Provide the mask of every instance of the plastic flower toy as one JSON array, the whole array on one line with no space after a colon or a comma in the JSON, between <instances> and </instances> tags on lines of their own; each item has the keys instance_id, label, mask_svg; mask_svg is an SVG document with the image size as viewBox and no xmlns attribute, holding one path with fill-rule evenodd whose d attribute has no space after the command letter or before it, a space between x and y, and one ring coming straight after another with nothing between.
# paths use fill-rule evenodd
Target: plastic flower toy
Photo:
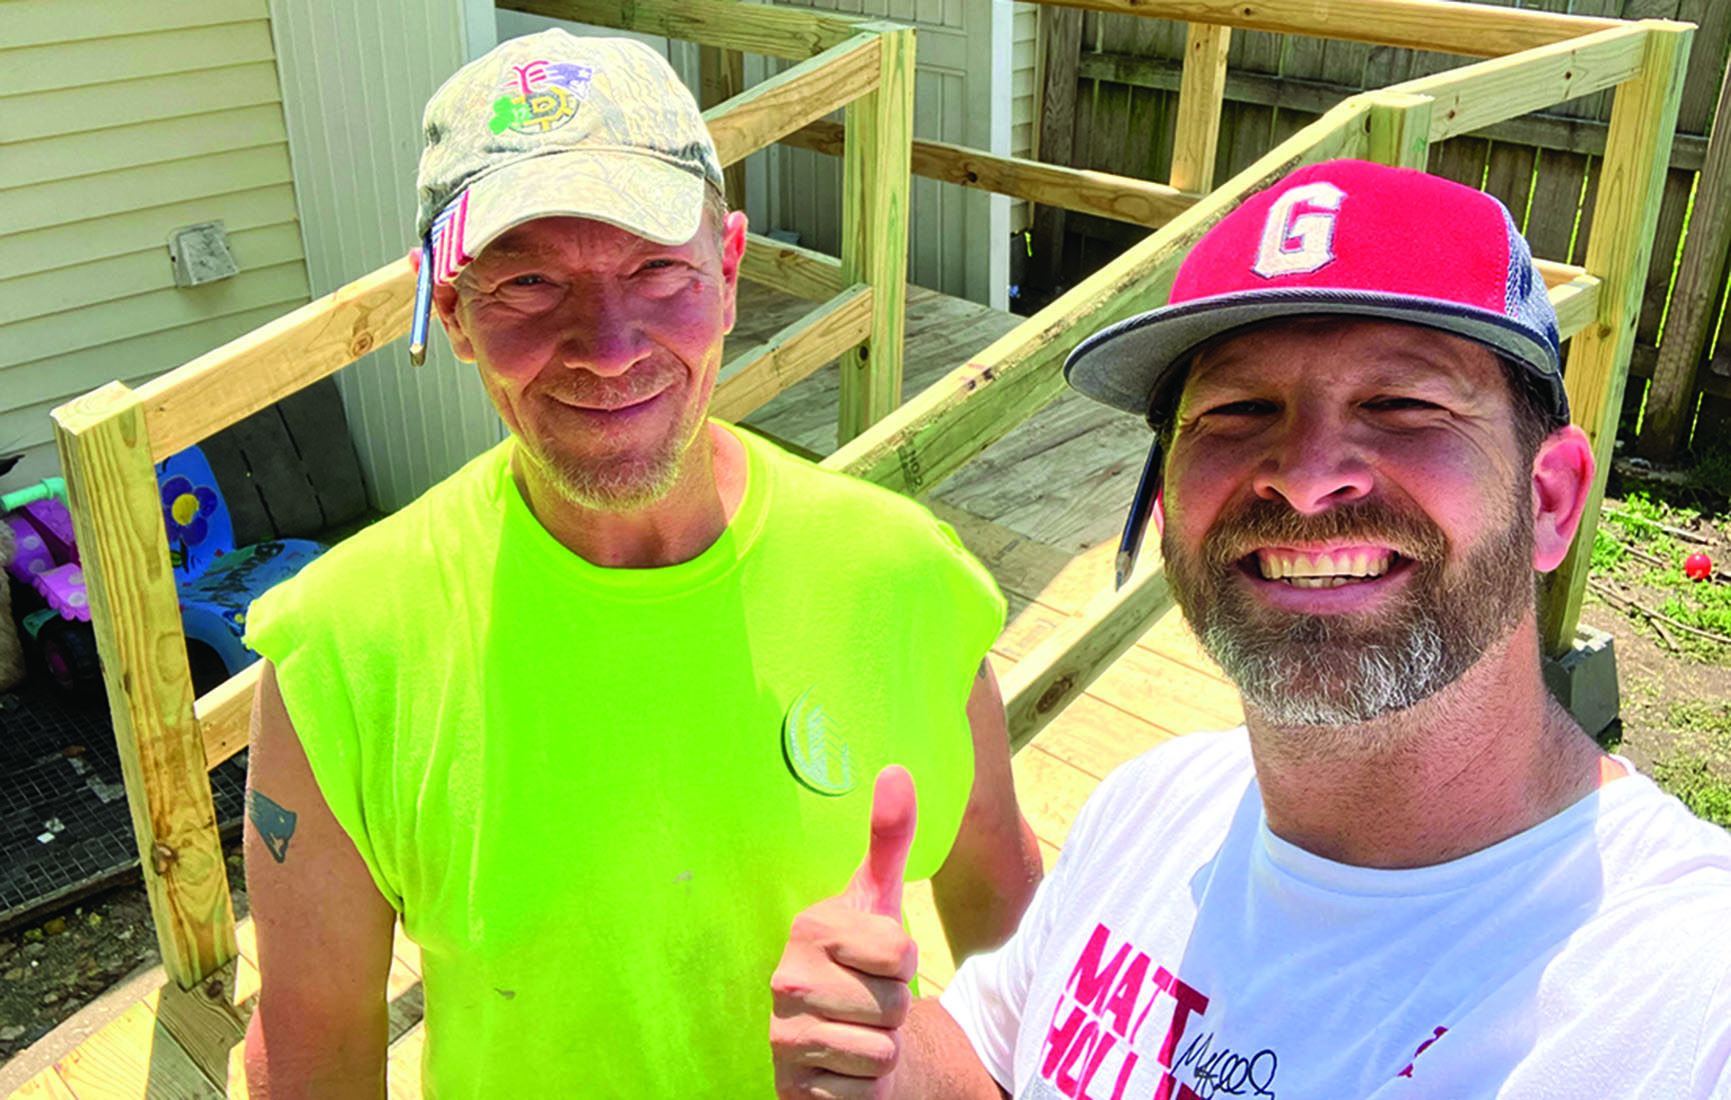
<instances>
[{"instance_id":1,"label":"plastic flower toy","mask_svg":"<svg viewBox=\"0 0 1731 1100\"><path fill-rule=\"evenodd\" d=\"M206 538L209 532L207 518L218 507L218 498L210 487L196 486L185 476L173 476L161 485L161 497L169 542L195 547Z\"/></svg>"}]
</instances>

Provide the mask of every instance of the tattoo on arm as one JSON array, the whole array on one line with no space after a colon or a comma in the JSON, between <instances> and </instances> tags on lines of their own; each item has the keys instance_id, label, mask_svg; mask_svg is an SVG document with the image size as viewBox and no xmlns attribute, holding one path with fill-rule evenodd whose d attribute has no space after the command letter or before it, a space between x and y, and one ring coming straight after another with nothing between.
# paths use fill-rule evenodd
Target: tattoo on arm
<instances>
[{"instance_id":1,"label":"tattoo on arm","mask_svg":"<svg viewBox=\"0 0 1731 1100\"><path fill-rule=\"evenodd\" d=\"M296 826L297 815L256 790L248 790L247 795L247 813L271 855L279 864L285 861L289 844Z\"/></svg>"}]
</instances>

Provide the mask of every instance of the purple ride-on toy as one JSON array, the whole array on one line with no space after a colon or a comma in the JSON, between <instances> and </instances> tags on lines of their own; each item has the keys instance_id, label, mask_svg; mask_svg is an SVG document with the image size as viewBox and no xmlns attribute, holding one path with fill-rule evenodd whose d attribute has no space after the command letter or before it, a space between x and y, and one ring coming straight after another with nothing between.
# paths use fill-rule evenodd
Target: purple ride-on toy
<instances>
[{"instance_id":1,"label":"purple ride-on toy","mask_svg":"<svg viewBox=\"0 0 1731 1100\"><path fill-rule=\"evenodd\" d=\"M258 659L242 642L246 612L252 600L317 557L326 548L317 542L299 539L271 540L236 549L229 513L207 460L197 447L190 447L157 465L157 477L195 690L201 694ZM24 634L51 678L69 693L92 689L101 681L82 570L62 479L55 478L0 498L0 521L11 525L18 548L7 570L38 595L43 606L20 619Z\"/></svg>"}]
</instances>

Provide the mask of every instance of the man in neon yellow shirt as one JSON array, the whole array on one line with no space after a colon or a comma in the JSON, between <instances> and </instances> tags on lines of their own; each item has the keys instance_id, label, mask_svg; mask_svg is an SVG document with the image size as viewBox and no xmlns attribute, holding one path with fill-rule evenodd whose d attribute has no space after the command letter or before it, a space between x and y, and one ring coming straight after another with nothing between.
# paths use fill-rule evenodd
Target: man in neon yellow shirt
<instances>
[{"instance_id":1,"label":"man in neon yellow shirt","mask_svg":"<svg viewBox=\"0 0 1731 1100\"><path fill-rule=\"evenodd\" d=\"M253 1096L382 1096L387 1022L384 988L396 919L422 948L426 1005L426 1096L768 1096L773 1080L762 1033L771 973L793 914L845 884L870 815L872 775L893 760L919 784L921 818L907 873L931 878L947 936L959 956L1005 939L1039 878L1038 850L1016 807L1001 702L984 655L1002 625L1003 598L949 530L908 500L809 465L705 415L733 311L746 222L720 202L720 164L693 101L660 56L626 39L578 39L553 30L507 43L457 73L428 104L419 186L425 242L419 263L458 357L473 361L512 438L254 604L248 641L265 656L251 756L247 851L263 986L246 1047Z\"/></svg>"}]
</instances>

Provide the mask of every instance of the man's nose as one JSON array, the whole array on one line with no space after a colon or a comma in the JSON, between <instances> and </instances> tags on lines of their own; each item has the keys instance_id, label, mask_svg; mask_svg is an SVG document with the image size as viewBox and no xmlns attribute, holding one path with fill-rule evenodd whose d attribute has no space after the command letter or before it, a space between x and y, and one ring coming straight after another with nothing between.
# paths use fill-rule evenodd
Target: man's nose
<instances>
[{"instance_id":1,"label":"man's nose","mask_svg":"<svg viewBox=\"0 0 1731 1100\"><path fill-rule=\"evenodd\" d=\"M1263 499L1281 499L1300 514L1317 514L1331 507L1361 499L1370 493L1373 485L1372 471L1360 448L1352 442L1350 425L1345 419L1317 409L1301 407L1291 409L1270 442L1270 447L1253 479L1253 490Z\"/></svg>"},{"instance_id":2,"label":"man's nose","mask_svg":"<svg viewBox=\"0 0 1731 1100\"><path fill-rule=\"evenodd\" d=\"M559 323L562 327L560 358L566 366L609 377L624 373L648 353L649 343L636 316L622 297L606 288L574 288L560 315Z\"/></svg>"}]
</instances>

